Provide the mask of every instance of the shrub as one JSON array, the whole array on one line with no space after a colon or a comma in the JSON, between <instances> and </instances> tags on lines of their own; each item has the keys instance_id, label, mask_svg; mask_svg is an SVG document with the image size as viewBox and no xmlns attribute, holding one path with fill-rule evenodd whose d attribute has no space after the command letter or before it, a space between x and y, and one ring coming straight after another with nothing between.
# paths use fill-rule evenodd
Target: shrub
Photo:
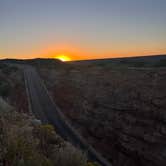
<instances>
[{"instance_id":1,"label":"shrub","mask_svg":"<svg viewBox=\"0 0 166 166\"><path fill-rule=\"evenodd\" d=\"M23 130L16 125L15 119L13 119L17 114L13 116L13 114L6 113L0 117L0 127L1 125L0 132L0 150L1 148L0 157L0 162L5 166L11 165L14 166L37 166L35 165L42 166L53 166L50 160L45 156L38 150L37 149L37 141L32 137L30 137L31 133L28 128L24 128L24 130ZM10 120L10 125L8 122L9 118Z\"/></svg>"},{"instance_id":2,"label":"shrub","mask_svg":"<svg viewBox=\"0 0 166 166\"><path fill-rule=\"evenodd\" d=\"M88 162L86 166L99 166L99 165L93 162Z\"/></svg>"},{"instance_id":3,"label":"shrub","mask_svg":"<svg viewBox=\"0 0 166 166\"><path fill-rule=\"evenodd\" d=\"M85 154L84 154L79 150L73 147L72 145L68 144L66 146L61 148L52 156L54 158L52 158L54 165L63 166L86 166L87 162L87 159Z\"/></svg>"},{"instance_id":4,"label":"shrub","mask_svg":"<svg viewBox=\"0 0 166 166\"><path fill-rule=\"evenodd\" d=\"M50 152L51 154L52 149L52 145L57 145L59 147L63 146L63 142L61 138L56 135L54 128L52 125L47 124L45 125L39 125L38 127L34 128L34 131L33 132L35 136L39 139L39 147L46 156L49 156Z\"/></svg>"},{"instance_id":5,"label":"shrub","mask_svg":"<svg viewBox=\"0 0 166 166\"><path fill-rule=\"evenodd\" d=\"M14 66L3 65L1 68L2 71L5 75L9 75L13 72L17 71L18 68Z\"/></svg>"},{"instance_id":6,"label":"shrub","mask_svg":"<svg viewBox=\"0 0 166 166\"><path fill-rule=\"evenodd\" d=\"M14 111L6 112L0 115L0 165L7 166L65 166L87 166L87 160L85 155L79 150L75 148L70 144L64 142L56 133L52 125L46 125L32 126L30 122L33 119L28 119L28 115L21 114Z\"/></svg>"},{"instance_id":7,"label":"shrub","mask_svg":"<svg viewBox=\"0 0 166 166\"><path fill-rule=\"evenodd\" d=\"M7 65L1 62L0 63L0 69L6 68L7 66Z\"/></svg>"},{"instance_id":8,"label":"shrub","mask_svg":"<svg viewBox=\"0 0 166 166\"><path fill-rule=\"evenodd\" d=\"M0 96L5 97L7 97L9 95L10 91L11 88L9 83L4 81L1 81L0 84Z\"/></svg>"},{"instance_id":9,"label":"shrub","mask_svg":"<svg viewBox=\"0 0 166 166\"><path fill-rule=\"evenodd\" d=\"M10 142L8 146L7 147L7 151L5 157L4 157L6 161L5 162L6 165L19 166L37 166L35 165L42 166L52 166L52 164L50 160L43 155L42 155L35 149L35 145L33 144L29 144L27 140L24 138L16 138L14 141L10 140Z\"/></svg>"},{"instance_id":10,"label":"shrub","mask_svg":"<svg viewBox=\"0 0 166 166\"><path fill-rule=\"evenodd\" d=\"M166 67L166 59L162 59L164 60L160 60L159 62L155 62L157 63L153 66L158 67Z\"/></svg>"}]
</instances>

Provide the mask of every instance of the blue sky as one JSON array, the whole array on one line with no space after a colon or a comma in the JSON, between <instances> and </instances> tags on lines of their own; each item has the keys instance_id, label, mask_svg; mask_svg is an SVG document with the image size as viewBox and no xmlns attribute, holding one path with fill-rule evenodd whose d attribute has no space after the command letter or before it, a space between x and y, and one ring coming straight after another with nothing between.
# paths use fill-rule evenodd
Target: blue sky
<instances>
[{"instance_id":1,"label":"blue sky","mask_svg":"<svg viewBox=\"0 0 166 166\"><path fill-rule=\"evenodd\" d=\"M84 59L89 58L96 58L120 56L154 54L166 53L166 0L0 0L0 57L17 58L46 57L62 52L66 52L80 56Z\"/></svg>"}]
</instances>

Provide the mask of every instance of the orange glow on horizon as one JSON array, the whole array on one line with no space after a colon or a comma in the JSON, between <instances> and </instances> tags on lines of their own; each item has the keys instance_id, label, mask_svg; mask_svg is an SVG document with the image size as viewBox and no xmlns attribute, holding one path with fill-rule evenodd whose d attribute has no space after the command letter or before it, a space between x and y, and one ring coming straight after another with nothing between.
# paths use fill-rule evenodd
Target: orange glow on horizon
<instances>
[{"instance_id":1,"label":"orange glow on horizon","mask_svg":"<svg viewBox=\"0 0 166 166\"><path fill-rule=\"evenodd\" d=\"M54 44L47 43L49 44L40 45L37 47L31 50L26 50L22 49L11 53L9 51L5 56L5 53L2 54L4 55L0 55L0 59L7 58L25 59L42 58L53 58L58 59L65 62L66 61L88 60L93 59L100 59L111 58L130 57L141 56L156 55L165 54L166 52L166 48L157 48L157 47L153 49L151 48L140 48L142 47L134 48L128 48L128 47L121 49L117 49L122 47L119 46L118 48L111 49L91 49L81 46L77 44L71 44L59 43L61 44L53 43Z\"/></svg>"},{"instance_id":2,"label":"orange glow on horizon","mask_svg":"<svg viewBox=\"0 0 166 166\"><path fill-rule=\"evenodd\" d=\"M68 56L64 54L60 54L53 57L56 59L58 59L64 62L69 61L71 61L71 58Z\"/></svg>"},{"instance_id":3,"label":"orange glow on horizon","mask_svg":"<svg viewBox=\"0 0 166 166\"><path fill-rule=\"evenodd\" d=\"M127 49L123 50L113 49L111 51L107 50L103 51L99 50L100 51L93 50L87 51L87 49L77 45L62 44L58 45L51 45L51 44L41 50L41 53L42 57L46 58L50 57L50 58L52 57L56 59L58 59L62 61L71 61L97 59L113 58L130 57L140 56L155 55L163 54L166 50L164 49L153 50L149 49Z\"/></svg>"},{"instance_id":4,"label":"orange glow on horizon","mask_svg":"<svg viewBox=\"0 0 166 166\"><path fill-rule=\"evenodd\" d=\"M60 41L57 43L50 43L50 42L42 44L37 45L34 49L29 49L28 51L21 48L17 51L17 49L15 52L11 51L7 54L3 53L4 54L0 56L0 58L10 57L19 59L23 59L44 58L56 58L61 60L62 61L71 61L84 60L97 59L112 58L129 57L142 56L153 55L166 54L166 48L161 46L151 47L147 47L147 48L141 45L140 47L138 44L138 47L130 46L123 47L120 45L113 48L112 47L108 48L103 48L102 44L101 46L101 50L98 46L98 48L93 48L82 45L78 43L64 43ZM0 54L2 54L1 51Z\"/></svg>"}]
</instances>

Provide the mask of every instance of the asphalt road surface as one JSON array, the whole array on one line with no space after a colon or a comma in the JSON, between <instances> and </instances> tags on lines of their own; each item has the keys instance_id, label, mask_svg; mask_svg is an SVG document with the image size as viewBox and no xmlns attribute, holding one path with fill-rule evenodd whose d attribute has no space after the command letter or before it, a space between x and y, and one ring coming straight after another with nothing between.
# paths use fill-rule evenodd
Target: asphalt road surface
<instances>
[{"instance_id":1,"label":"asphalt road surface","mask_svg":"<svg viewBox=\"0 0 166 166\"><path fill-rule=\"evenodd\" d=\"M63 114L62 114L49 95L47 90L42 80L37 72L33 67L29 66L25 66L24 69L24 75L25 83L28 95L29 104L30 106L30 110L35 114L36 118L41 120L43 124L47 124L48 123L53 125L58 133L66 140L70 142L75 146L78 147L86 153L89 159L93 161L97 161L100 165L105 166L111 166L109 162L108 162L98 153L89 145L86 142L79 134L75 129L73 129Z\"/></svg>"}]
</instances>

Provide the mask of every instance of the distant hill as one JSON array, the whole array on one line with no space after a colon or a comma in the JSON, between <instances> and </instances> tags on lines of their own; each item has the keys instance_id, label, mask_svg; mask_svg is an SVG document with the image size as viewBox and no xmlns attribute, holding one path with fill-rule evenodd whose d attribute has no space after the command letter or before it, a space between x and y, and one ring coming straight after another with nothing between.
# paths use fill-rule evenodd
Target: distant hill
<instances>
[{"instance_id":1,"label":"distant hill","mask_svg":"<svg viewBox=\"0 0 166 166\"><path fill-rule=\"evenodd\" d=\"M10 62L15 63L21 63L28 64L33 63L31 64L36 63L61 63L61 61L57 59L47 58L37 58L33 59L24 59L26 60L22 59L3 59L0 61L5 62L12 63Z\"/></svg>"},{"instance_id":2,"label":"distant hill","mask_svg":"<svg viewBox=\"0 0 166 166\"><path fill-rule=\"evenodd\" d=\"M141 60L148 61L157 61L161 60L166 59L166 54L161 54L163 55L151 55L143 56L129 57L114 58L99 59L86 60L82 60L76 61L74 62L85 62L83 61L89 62L87 61L91 62L104 61L114 61L125 60L129 60L133 61L131 60L143 61Z\"/></svg>"},{"instance_id":3,"label":"distant hill","mask_svg":"<svg viewBox=\"0 0 166 166\"><path fill-rule=\"evenodd\" d=\"M42 58L44 59L40 58L35 58L37 59L28 59L24 60L18 59L4 59L0 61L0 62L4 63L2 62L7 63L12 63L23 64L30 65L34 65L38 67L42 67L46 66L49 67L58 66L63 64L63 62L57 59L51 59L47 58L49 59L45 58L46 59Z\"/></svg>"},{"instance_id":4,"label":"distant hill","mask_svg":"<svg viewBox=\"0 0 166 166\"><path fill-rule=\"evenodd\" d=\"M85 60L73 61L67 63L69 64L73 63L76 64L80 64L80 65L84 64L91 65L91 64L96 65L111 65L109 64L116 65L120 65L134 67L166 67L166 54L164 55L156 55L142 56L132 57L116 58L98 59L89 60ZM20 59L4 59L0 61L0 62L11 63L27 64L34 65L40 67L48 66L46 67L52 67L64 64L66 64L57 59L45 58L46 59L39 58L35 58L37 59L18 60Z\"/></svg>"},{"instance_id":5,"label":"distant hill","mask_svg":"<svg viewBox=\"0 0 166 166\"><path fill-rule=\"evenodd\" d=\"M111 64L116 65L124 65L134 67L166 67L166 55L154 55L152 56L142 56L132 57L116 58L100 59L91 60L75 61L77 64L86 64L103 65L107 65Z\"/></svg>"}]
</instances>

